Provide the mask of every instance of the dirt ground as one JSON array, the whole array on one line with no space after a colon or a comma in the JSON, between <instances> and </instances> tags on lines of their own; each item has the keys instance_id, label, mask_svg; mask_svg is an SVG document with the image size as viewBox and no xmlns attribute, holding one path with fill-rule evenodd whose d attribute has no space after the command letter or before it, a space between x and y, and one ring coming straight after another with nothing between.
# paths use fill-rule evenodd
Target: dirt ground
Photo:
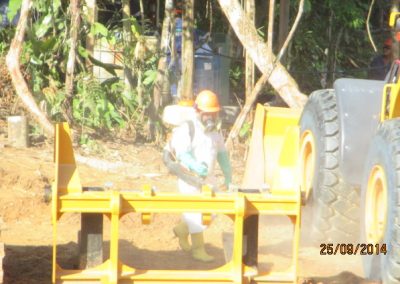
<instances>
[{"instance_id":1,"label":"dirt ground","mask_svg":"<svg viewBox=\"0 0 400 284\"><path fill-rule=\"evenodd\" d=\"M5 122L0 120L0 209L2 221L0 242L4 242L6 247L6 257L4 261L4 283L50 283L51 271L51 254L52 232L50 204L44 201L44 187L52 182L54 174L53 155L52 145L44 143L24 149L16 149L7 146L7 130ZM224 262L222 235L232 231L232 223L227 216L217 216L205 234L208 252L217 258L213 263L205 264L192 260L189 254L181 251L171 229L179 220L179 215L157 214L150 225L141 225L138 216L131 214L121 219L120 232L120 252L122 261L131 266L144 269L208 269L221 266ZM87 186L106 186L118 189L132 189L139 188L146 183L152 184L160 191L177 191L175 178L168 174L162 163L160 149L154 146L116 141L100 141L92 145L91 152L82 148L76 151L82 185ZM259 260L261 269L281 270L289 266L291 253L291 226L286 218L261 217L259 237ZM311 246L307 241L308 237L307 232L303 231L299 259L301 278L334 276L344 271L348 271L361 276L360 256L320 256L319 249ZM77 234L80 224L80 217L74 213L62 217L59 223L58 232L59 255L57 260L63 268L73 268L77 262ZM239 183L244 165L243 159L243 149L233 156L234 182ZM108 220L104 220L104 249L107 257ZM353 279L333 282L328 280L318 283L362 283ZM303 226L307 221L307 210L303 215Z\"/></svg>"}]
</instances>

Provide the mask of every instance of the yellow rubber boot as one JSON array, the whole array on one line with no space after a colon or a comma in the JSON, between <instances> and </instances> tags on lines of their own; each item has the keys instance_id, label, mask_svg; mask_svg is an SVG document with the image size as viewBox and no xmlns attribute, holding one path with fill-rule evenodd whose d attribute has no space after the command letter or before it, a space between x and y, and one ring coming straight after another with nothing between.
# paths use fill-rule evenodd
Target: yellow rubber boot
<instances>
[{"instance_id":1,"label":"yellow rubber boot","mask_svg":"<svg viewBox=\"0 0 400 284\"><path fill-rule=\"evenodd\" d=\"M191 245L190 245L188 237L189 237L189 233L187 224L185 222L181 221L178 225L173 228L174 235L179 238L179 244L182 250L187 251L187 252L191 250Z\"/></svg>"},{"instance_id":2,"label":"yellow rubber boot","mask_svg":"<svg viewBox=\"0 0 400 284\"><path fill-rule=\"evenodd\" d=\"M199 233L191 234L192 244L192 257L197 260L205 262L210 262L214 260L214 257L210 255L205 251L204 245L204 241L203 232Z\"/></svg>"}]
</instances>

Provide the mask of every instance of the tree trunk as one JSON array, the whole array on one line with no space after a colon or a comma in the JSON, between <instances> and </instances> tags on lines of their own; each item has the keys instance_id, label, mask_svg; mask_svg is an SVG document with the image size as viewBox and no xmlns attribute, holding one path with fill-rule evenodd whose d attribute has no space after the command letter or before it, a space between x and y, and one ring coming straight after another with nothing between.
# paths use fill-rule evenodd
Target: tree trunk
<instances>
[{"instance_id":1,"label":"tree trunk","mask_svg":"<svg viewBox=\"0 0 400 284\"><path fill-rule=\"evenodd\" d=\"M156 27L158 30L160 23L160 0L157 0L156 3Z\"/></svg>"},{"instance_id":2,"label":"tree trunk","mask_svg":"<svg viewBox=\"0 0 400 284\"><path fill-rule=\"evenodd\" d=\"M97 20L97 9L96 0L85 0L88 12L87 13L87 18L90 25L91 27ZM91 33L88 33L86 37L86 49L91 57L95 57L94 56L95 36ZM92 64L88 58L86 61L86 66L88 67Z\"/></svg>"},{"instance_id":3,"label":"tree trunk","mask_svg":"<svg viewBox=\"0 0 400 284\"><path fill-rule=\"evenodd\" d=\"M131 83L133 80L133 76L130 68L130 64L127 63L128 59L130 56L128 53L129 48L127 47L130 47L132 43L132 38L130 18L131 17L130 6L130 0L123 0L122 2L123 8L122 6L123 20L123 33L124 41L123 41L125 46L124 51L124 91L128 93L132 90Z\"/></svg>"},{"instance_id":4,"label":"tree trunk","mask_svg":"<svg viewBox=\"0 0 400 284\"><path fill-rule=\"evenodd\" d=\"M167 68L167 53L169 44L169 40L171 33L171 27L170 29L171 24L173 4L173 0L167 0L165 4L165 10L163 23L160 44L160 49L161 55L158 64L157 75L154 86L153 95L153 101L154 109L157 113L160 106L164 104L168 100L164 97L162 100L163 88L168 79Z\"/></svg>"},{"instance_id":5,"label":"tree trunk","mask_svg":"<svg viewBox=\"0 0 400 284\"><path fill-rule=\"evenodd\" d=\"M152 101L149 106L148 111L149 116L148 127L147 131L148 135L147 139L151 141L155 140L156 134L155 123L158 119L158 115L159 109L162 105L166 105L168 102L167 94L164 94L164 87L168 82L169 79L168 76L167 55L169 43L169 39L171 38L171 25L173 17L173 0L165 0L165 9L160 42L160 52L161 54L158 62L157 75L154 85Z\"/></svg>"},{"instance_id":6,"label":"tree trunk","mask_svg":"<svg viewBox=\"0 0 400 284\"><path fill-rule=\"evenodd\" d=\"M245 73L245 83L246 101L250 95L251 95L254 84L254 63L251 57L247 51L246 50ZM255 5L254 0L245 0L245 7L246 13L248 18L251 19L252 23L254 23L255 13Z\"/></svg>"},{"instance_id":7,"label":"tree trunk","mask_svg":"<svg viewBox=\"0 0 400 284\"><path fill-rule=\"evenodd\" d=\"M139 0L140 9L141 21L141 25L144 33L145 27L145 16L144 9L143 0Z\"/></svg>"},{"instance_id":8,"label":"tree trunk","mask_svg":"<svg viewBox=\"0 0 400 284\"><path fill-rule=\"evenodd\" d=\"M307 97L301 93L295 80L291 76L280 62L275 62L275 57L273 54L269 54L266 44L258 35L255 27L245 15L237 0L218 0L219 3L239 39L250 55L257 66L263 74L270 74L268 81L277 92L290 107L295 108L302 108L307 100Z\"/></svg>"},{"instance_id":9,"label":"tree trunk","mask_svg":"<svg viewBox=\"0 0 400 284\"><path fill-rule=\"evenodd\" d=\"M184 1L183 18L182 53L182 86L180 95L180 99L185 100L193 100L193 80L194 58L193 32L194 22L194 0L188 0Z\"/></svg>"},{"instance_id":10,"label":"tree trunk","mask_svg":"<svg viewBox=\"0 0 400 284\"><path fill-rule=\"evenodd\" d=\"M284 42L287 37L289 30L289 26L290 6L290 1L288 0L280 0L280 4L279 25L279 37L278 41L279 45L279 49L283 46Z\"/></svg>"},{"instance_id":11,"label":"tree trunk","mask_svg":"<svg viewBox=\"0 0 400 284\"><path fill-rule=\"evenodd\" d=\"M6 57L6 63L15 89L18 96L20 97L26 108L33 116L37 123L41 125L48 136L53 137L54 135L54 129L52 125L45 114L40 111L24 78L21 72L19 60L24 40L25 31L32 2L31 0L23 0L20 13L20 17L18 23L15 34L10 46L10 49Z\"/></svg>"},{"instance_id":12,"label":"tree trunk","mask_svg":"<svg viewBox=\"0 0 400 284\"><path fill-rule=\"evenodd\" d=\"M72 100L74 96L74 76L76 57L78 34L80 23L80 0L71 0L70 3L71 25L70 30L70 48L68 58L66 74L65 89L65 93L64 110L65 114L64 117L71 126L73 122Z\"/></svg>"},{"instance_id":13,"label":"tree trunk","mask_svg":"<svg viewBox=\"0 0 400 284\"><path fill-rule=\"evenodd\" d=\"M231 149L233 139L237 136L242 125L247 115L250 111L252 106L256 100L258 95L261 91L263 87L270 79L271 74L276 71L273 67L270 72L264 73L261 77L257 82L254 88L250 97L246 101L246 103L238 117L235 122L228 136L226 143L228 149ZM284 54L288 44L292 38L294 33L297 28L301 18L303 12L304 6L304 0L300 0L298 12L294 23L289 34L284 43L276 59L274 59L273 65L277 65ZM267 52L272 58L273 54L268 50L267 46Z\"/></svg>"}]
</instances>

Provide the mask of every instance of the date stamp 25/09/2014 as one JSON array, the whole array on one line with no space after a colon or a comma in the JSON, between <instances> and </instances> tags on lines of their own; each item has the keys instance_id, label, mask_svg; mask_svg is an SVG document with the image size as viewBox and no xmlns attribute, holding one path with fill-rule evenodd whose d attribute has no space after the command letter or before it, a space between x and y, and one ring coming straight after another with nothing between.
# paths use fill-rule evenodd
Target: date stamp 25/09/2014
<instances>
[{"instance_id":1,"label":"date stamp 25/09/2014","mask_svg":"<svg viewBox=\"0 0 400 284\"><path fill-rule=\"evenodd\" d=\"M339 243L335 244L331 243L321 243L320 246L320 255L338 255L336 254L345 255L377 255L381 254L386 255L387 253L387 248L386 244L375 244L359 243L355 244L349 243L348 244L344 243Z\"/></svg>"}]
</instances>

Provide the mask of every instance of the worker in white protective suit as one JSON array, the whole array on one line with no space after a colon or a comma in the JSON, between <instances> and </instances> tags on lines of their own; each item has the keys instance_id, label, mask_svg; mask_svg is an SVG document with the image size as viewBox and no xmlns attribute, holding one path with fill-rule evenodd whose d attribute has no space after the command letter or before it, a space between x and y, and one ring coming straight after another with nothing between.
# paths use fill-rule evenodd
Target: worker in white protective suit
<instances>
[{"instance_id":1,"label":"worker in white protective suit","mask_svg":"<svg viewBox=\"0 0 400 284\"><path fill-rule=\"evenodd\" d=\"M228 153L224 145L224 140L217 126L220 107L217 95L209 90L206 90L199 93L194 104L195 112L191 120L174 129L169 147L173 149L178 162L185 168L203 178L205 184L209 184L218 189L218 185L214 173L215 162L218 161L225 178L224 187L228 188L232 178L232 171ZM193 258L204 262L209 262L215 259L205 251L204 245L203 232L206 228L202 223L202 217L201 213L183 213L182 220L173 230L175 235L178 237L180 246L184 251L191 251ZM197 194L201 192L201 187L187 182L178 175L178 185L180 193L185 194ZM189 242L189 234L191 236L192 246Z\"/></svg>"}]
</instances>

